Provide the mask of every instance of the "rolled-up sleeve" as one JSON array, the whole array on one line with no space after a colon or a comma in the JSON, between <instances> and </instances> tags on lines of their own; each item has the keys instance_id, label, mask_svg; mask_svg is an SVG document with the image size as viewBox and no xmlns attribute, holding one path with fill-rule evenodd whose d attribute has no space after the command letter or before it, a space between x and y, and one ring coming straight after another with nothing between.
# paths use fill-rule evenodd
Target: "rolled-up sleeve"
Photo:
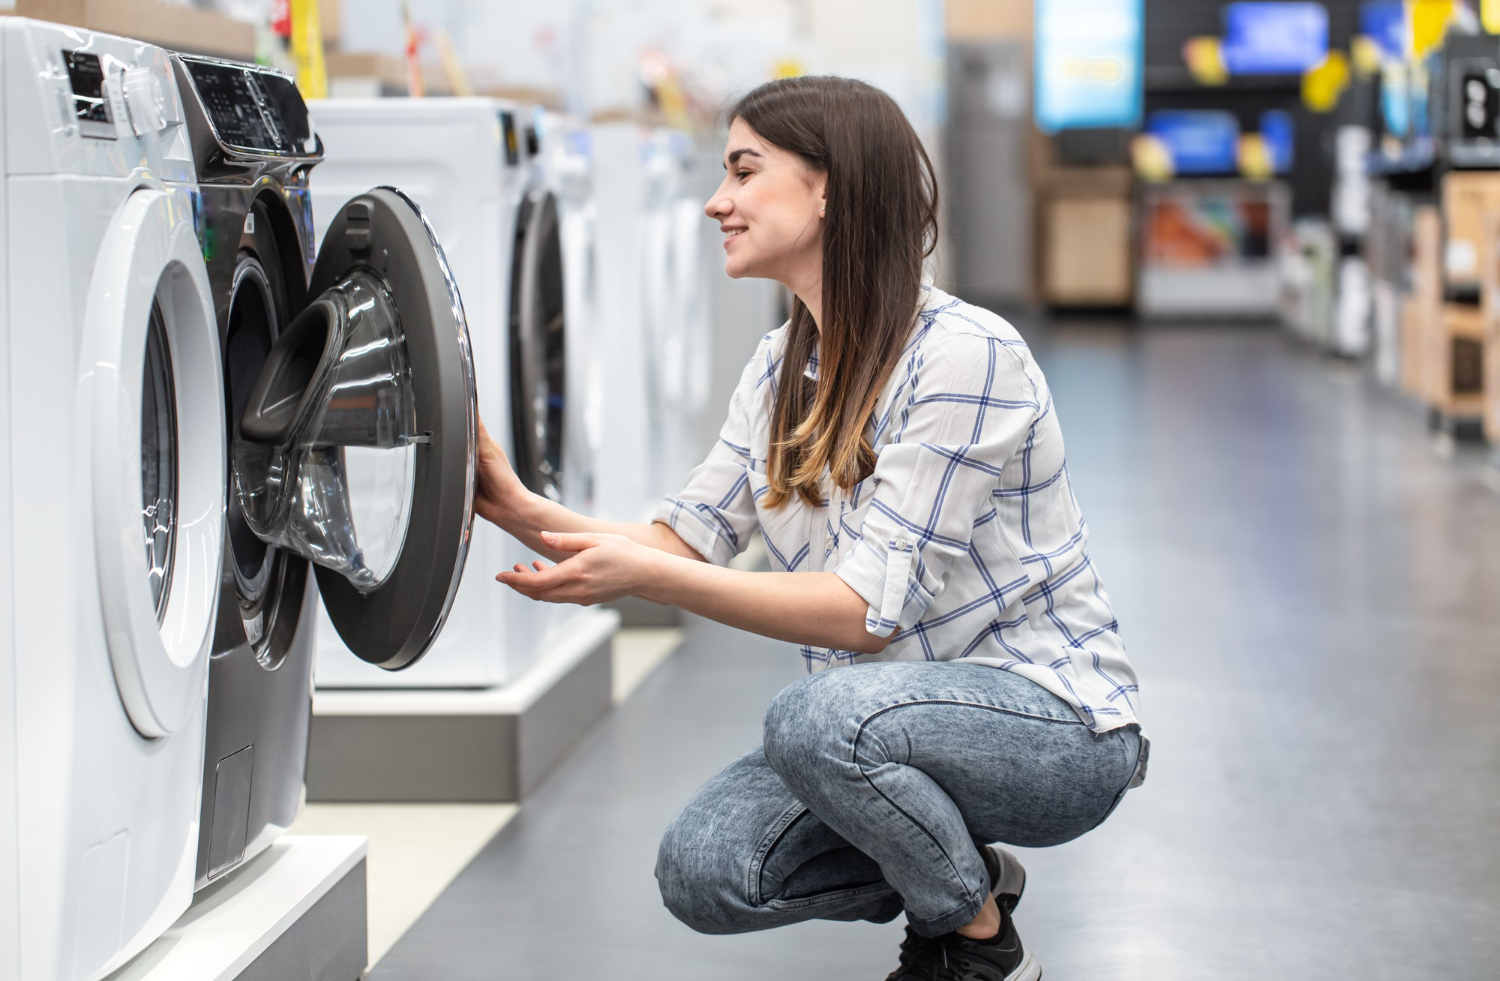
<instances>
[{"instance_id":1,"label":"rolled-up sleeve","mask_svg":"<svg viewBox=\"0 0 1500 981\"><path fill-rule=\"evenodd\" d=\"M765 338L748 364L731 398L728 416L718 439L705 460L691 472L681 493L663 499L652 519L670 526L679 537L708 561L717 565L725 565L744 549L759 524L749 477L752 467L752 408L763 394L760 388L766 377L766 353L772 336Z\"/></svg>"},{"instance_id":2,"label":"rolled-up sleeve","mask_svg":"<svg viewBox=\"0 0 1500 981\"><path fill-rule=\"evenodd\" d=\"M993 493L1004 469L1024 446L1042 409L1022 357L998 339L975 334L955 333L930 338L914 356L912 381L899 392L891 411L892 440L880 449L872 476L875 490L856 543L835 572L869 604L865 626L872 635L884 637L913 626L941 592L952 563L968 555L976 524L993 510Z\"/></svg>"}]
</instances>

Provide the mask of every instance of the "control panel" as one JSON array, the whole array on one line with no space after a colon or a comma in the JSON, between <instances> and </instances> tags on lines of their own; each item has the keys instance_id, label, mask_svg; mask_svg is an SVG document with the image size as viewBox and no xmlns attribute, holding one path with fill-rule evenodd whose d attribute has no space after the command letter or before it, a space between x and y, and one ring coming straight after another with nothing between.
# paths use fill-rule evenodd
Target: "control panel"
<instances>
[{"instance_id":1,"label":"control panel","mask_svg":"<svg viewBox=\"0 0 1500 981\"><path fill-rule=\"evenodd\" d=\"M183 57L183 61L218 141L229 149L259 154L293 156L316 152L317 148L307 108L293 81L281 73L252 66L201 58Z\"/></svg>"}]
</instances>

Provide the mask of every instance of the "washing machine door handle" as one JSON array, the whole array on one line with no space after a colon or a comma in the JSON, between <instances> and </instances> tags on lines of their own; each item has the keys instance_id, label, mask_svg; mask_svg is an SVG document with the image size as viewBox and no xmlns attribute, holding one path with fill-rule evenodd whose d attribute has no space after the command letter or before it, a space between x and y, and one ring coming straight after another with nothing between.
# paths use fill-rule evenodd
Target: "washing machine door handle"
<instances>
[{"instance_id":1,"label":"washing machine door handle","mask_svg":"<svg viewBox=\"0 0 1500 981\"><path fill-rule=\"evenodd\" d=\"M435 233L415 203L395 189L377 188L348 202L331 223L313 272L313 300L279 336L254 387L232 451L235 487L246 522L259 538L312 560L326 610L345 645L362 659L392 670L412 664L428 650L447 618L464 566L470 540L476 471L477 421L474 371L462 301Z\"/></svg>"}]
</instances>

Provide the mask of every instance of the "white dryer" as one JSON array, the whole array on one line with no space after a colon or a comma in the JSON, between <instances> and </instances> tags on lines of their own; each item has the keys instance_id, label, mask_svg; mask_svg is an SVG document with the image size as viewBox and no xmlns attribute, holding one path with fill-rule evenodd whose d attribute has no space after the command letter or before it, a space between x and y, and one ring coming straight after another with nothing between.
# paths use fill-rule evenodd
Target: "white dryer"
<instances>
[{"instance_id":1,"label":"white dryer","mask_svg":"<svg viewBox=\"0 0 1500 981\"><path fill-rule=\"evenodd\" d=\"M463 288L474 347L480 412L490 433L506 448L519 475L532 490L576 507L586 504L587 478L574 479L567 450L574 383L568 359L576 307L575 284L581 281L563 253L568 210L546 179L530 109L501 99L431 99L321 100L311 106L327 155L310 182L317 215L326 214L370 183L398 183L421 205L448 246L455 276ZM316 682L322 688L484 688L504 685L532 666L546 649L546 635L560 624L563 614L494 582L493 574L534 558L534 552L483 520L474 527L470 572L461 583L447 627L426 659L398 675L377 670L351 656L327 626L320 633Z\"/></svg>"},{"instance_id":2,"label":"white dryer","mask_svg":"<svg viewBox=\"0 0 1500 981\"><path fill-rule=\"evenodd\" d=\"M0 931L0 979L97 979L151 943L187 908L193 893L208 674L223 534L225 436L217 327L195 224L192 160L168 56L157 48L119 38L5 17L0 20L0 95L5 183L0 294L0 624Z\"/></svg>"}]
</instances>

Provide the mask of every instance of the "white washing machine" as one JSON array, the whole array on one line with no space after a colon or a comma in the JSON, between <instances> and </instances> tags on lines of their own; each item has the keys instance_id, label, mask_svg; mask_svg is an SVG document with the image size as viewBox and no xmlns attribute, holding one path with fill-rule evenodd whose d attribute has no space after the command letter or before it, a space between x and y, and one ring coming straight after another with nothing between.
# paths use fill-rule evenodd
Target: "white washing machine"
<instances>
[{"instance_id":1,"label":"white washing machine","mask_svg":"<svg viewBox=\"0 0 1500 981\"><path fill-rule=\"evenodd\" d=\"M695 150L689 135L678 130L656 129L643 142L643 171L646 185L642 234L644 324L650 356L647 362L650 417L651 472L659 477L652 494L657 497L676 492L708 450L700 441L702 415L708 410L711 351L703 241L710 222L703 214L703 202L694 195Z\"/></svg>"},{"instance_id":2,"label":"white washing machine","mask_svg":"<svg viewBox=\"0 0 1500 981\"><path fill-rule=\"evenodd\" d=\"M326 214L370 183L399 183L425 210L448 247L456 279L463 287L474 346L480 411L490 433L505 446L518 473L532 490L575 507L587 507L588 474L575 474L569 451L574 416L569 401L579 382L571 372L575 312L586 302L577 290L586 281L565 251L570 199L547 179L531 109L504 100L474 99L323 100L311 106L327 155L311 181L315 215ZM560 626L569 611L532 601L493 581L494 574L535 557L530 549L482 520L474 528L470 574L462 581L445 632L422 663L395 675L375 669L351 656L326 624L320 635L316 683L323 688L483 688L504 685L532 666L546 649L546 634Z\"/></svg>"},{"instance_id":3,"label":"white washing machine","mask_svg":"<svg viewBox=\"0 0 1500 981\"><path fill-rule=\"evenodd\" d=\"M0 873L0 979L100 978L149 944L188 907L193 893L208 674L223 536L225 438L217 329L206 270L195 229L192 160L167 54L124 39L12 18L0 18L0 93L5 181L0 324L0 624Z\"/></svg>"},{"instance_id":4,"label":"white washing machine","mask_svg":"<svg viewBox=\"0 0 1500 981\"><path fill-rule=\"evenodd\" d=\"M597 482L597 510L602 518L619 521L648 521L663 495L678 491L689 470L701 461L701 415L707 411L710 355L705 268L701 257L705 219L691 181L692 145L684 133L613 123L593 128L595 155L603 162L596 174L600 312L596 356L608 367L600 382L606 407Z\"/></svg>"},{"instance_id":5,"label":"white washing machine","mask_svg":"<svg viewBox=\"0 0 1500 981\"><path fill-rule=\"evenodd\" d=\"M318 609L346 647L380 671L413 665L433 646L452 607L471 539L477 417L473 363L462 300L433 226L409 196L393 187L369 187L328 207L321 244L314 238L308 176L324 155L305 105L289 76L252 66L178 54L172 58L195 163L200 234L218 324L229 457L219 465L230 477L220 595L210 669L196 881L199 887L218 880L267 847L295 818L303 795Z\"/></svg>"},{"instance_id":6,"label":"white washing machine","mask_svg":"<svg viewBox=\"0 0 1500 981\"><path fill-rule=\"evenodd\" d=\"M596 204L598 317L594 355L604 367L600 379L600 393L605 407L595 481L595 515L608 521L649 521L660 499L661 476L654 472L651 377L654 369L645 317L645 282L642 252L646 207L646 130L631 122L599 123L592 128L592 148L595 156L594 195Z\"/></svg>"},{"instance_id":7,"label":"white washing machine","mask_svg":"<svg viewBox=\"0 0 1500 981\"><path fill-rule=\"evenodd\" d=\"M541 110L533 116L538 135L541 182L557 199L567 315L565 386L567 401L563 439L565 483L562 488L562 502L574 512L594 514L598 457L603 440L605 407L602 383L603 364L596 354L599 315L598 278L597 209L594 197L594 163L591 132L588 124L567 115Z\"/></svg>"}]
</instances>

